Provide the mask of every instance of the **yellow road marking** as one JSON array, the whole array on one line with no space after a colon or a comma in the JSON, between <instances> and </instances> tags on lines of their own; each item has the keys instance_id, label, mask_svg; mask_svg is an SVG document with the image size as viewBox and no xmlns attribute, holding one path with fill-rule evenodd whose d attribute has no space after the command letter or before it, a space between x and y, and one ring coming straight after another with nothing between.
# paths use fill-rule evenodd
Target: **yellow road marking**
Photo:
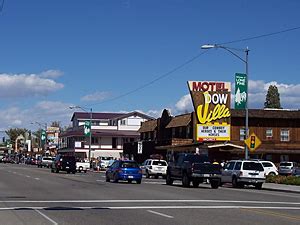
<instances>
[{"instance_id":1,"label":"yellow road marking","mask_svg":"<svg viewBox=\"0 0 300 225\"><path fill-rule=\"evenodd\" d=\"M242 210L249 211L261 214L272 216L284 218L291 220L300 221L300 217L296 216L291 216L286 214L273 212L268 211L264 210L256 209L240 209Z\"/></svg>"}]
</instances>

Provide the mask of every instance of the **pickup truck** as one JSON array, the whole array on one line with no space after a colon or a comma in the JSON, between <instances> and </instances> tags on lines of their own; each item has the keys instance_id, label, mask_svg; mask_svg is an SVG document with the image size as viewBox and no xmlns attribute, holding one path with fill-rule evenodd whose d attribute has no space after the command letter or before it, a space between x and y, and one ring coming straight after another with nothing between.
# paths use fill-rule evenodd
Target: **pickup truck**
<instances>
[{"instance_id":1,"label":"pickup truck","mask_svg":"<svg viewBox=\"0 0 300 225\"><path fill-rule=\"evenodd\" d=\"M76 171L81 172L85 172L86 174L87 170L91 169L90 168L90 163L88 161L78 160L76 162Z\"/></svg>"},{"instance_id":2,"label":"pickup truck","mask_svg":"<svg viewBox=\"0 0 300 225\"><path fill-rule=\"evenodd\" d=\"M184 187L190 187L190 184L192 181L193 187L198 187L200 183L202 183L208 179L213 189L217 189L219 187L221 179L221 166L217 164L211 164L208 159L207 155L203 155L188 153L180 153L176 155L174 162L169 162L167 169L166 182L167 185L172 185L174 180L181 180Z\"/></svg>"}]
</instances>

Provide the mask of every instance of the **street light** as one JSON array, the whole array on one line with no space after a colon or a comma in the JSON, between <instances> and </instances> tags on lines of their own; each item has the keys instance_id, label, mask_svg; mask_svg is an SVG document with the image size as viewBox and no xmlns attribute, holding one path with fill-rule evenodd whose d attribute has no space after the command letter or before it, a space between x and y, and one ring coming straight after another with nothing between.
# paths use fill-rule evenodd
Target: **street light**
<instances>
[{"instance_id":1,"label":"street light","mask_svg":"<svg viewBox=\"0 0 300 225\"><path fill-rule=\"evenodd\" d=\"M90 121L89 119L90 123L90 127L89 140L89 146L88 159L90 163L91 161L91 149L92 133L92 108L88 109L90 110L89 113L86 109L86 108L79 106L71 106L68 108L73 109L80 109L90 114L90 119L89 117Z\"/></svg>"},{"instance_id":2,"label":"street light","mask_svg":"<svg viewBox=\"0 0 300 225\"><path fill-rule=\"evenodd\" d=\"M216 44L206 44L201 46L202 49L209 49L216 48L216 49L220 48L225 50L229 52L240 60L245 63L246 69L246 80L247 78L246 86L247 90L246 95L246 100L245 109L246 113L245 118L245 139L247 139L249 135L248 126L248 86L248 55L249 51L248 47L245 49L237 49L223 46ZM244 59L234 52L235 51L241 51L245 52L245 59ZM248 149L246 143L245 146L245 159L248 159Z\"/></svg>"}]
</instances>

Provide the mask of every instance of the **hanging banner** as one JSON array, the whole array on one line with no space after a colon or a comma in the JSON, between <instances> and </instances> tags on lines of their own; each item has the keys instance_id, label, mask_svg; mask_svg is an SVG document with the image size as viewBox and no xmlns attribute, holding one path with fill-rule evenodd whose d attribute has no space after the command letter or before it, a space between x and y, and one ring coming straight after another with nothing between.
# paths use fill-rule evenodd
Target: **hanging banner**
<instances>
[{"instance_id":1,"label":"hanging banner","mask_svg":"<svg viewBox=\"0 0 300 225\"><path fill-rule=\"evenodd\" d=\"M192 99L194 107L198 122L196 126L197 127L196 136L196 140L201 142L204 141L230 141L230 104L231 84L230 82L214 81L188 81L188 85Z\"/></svg>"},{"instance_id":2,"label":"hanging banner","mask_svg":"<svg viewBox=\"0 0 300 225\"><path fill-rule=\"evenodd\" d=\"M246 74L235 73L235 95L234 99L235 103L235 109L244 109L246 108L247 98L247 78Z\"/></svg>"}]
</instances>

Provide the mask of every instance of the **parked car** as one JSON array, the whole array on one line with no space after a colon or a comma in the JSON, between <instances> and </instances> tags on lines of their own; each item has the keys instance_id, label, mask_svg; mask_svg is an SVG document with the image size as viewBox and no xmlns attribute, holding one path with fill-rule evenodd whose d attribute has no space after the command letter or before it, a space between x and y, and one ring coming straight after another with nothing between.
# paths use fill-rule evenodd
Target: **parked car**
<instances>
[{"instance_id":1,"label":"parked car","mask_svg":"<svg viewBox=\"0 0 300 225\"><path fill-rule=\"evenodd\" d=\"M210 163L208 157L205 155L193 154L189 153L180 153L176 155L175 160L169 163L167 168L166 183L168 185L172 185L174 180L181 180L184 187L190 187L190 184L192 181L193 187L198 187L200 183L202 183L206 180L210 180L211 187L215 189L219 187L221 176L221 166L218 164L214 164Z\"/></svg>"},{"instance_id":2,"label":"parked car","mask_svg":"<svg viewBox=\"0 0 300 225\"><path fill-rule=\"evenodd\" d=\"M245 160L232 160L225 164L223 171L222 170L221 184L226 183L232 183L232 186L242 188L246 185L254 185L256 189L261 189L263 184L265 181L265 175L264 168L261 162L257 161Z\"/></svg>"},{"instance_id":3,"label":"parked car","mask_svg":"<svg viewBox=\"0 0 300 225\"><path fill-rule=\"evenodd\" d=\"M298 167L296 168L295 168L292 174L293 176L300 177L300 168Z\"/></svg>"},{"instance_id":4,"label":"parked car","mask_svg":"<svg viewBox=\"0 0 300 225\"><path fill-rule=\"evenodd\" d=\"M106 171L106 182L110 182L111 179L113 182L117 182L120 180L124 180L129 182L130 183L135 180L137 184L140 184L142 180L142 172L138 165L136 161L130 160L116 160Z\"/></svg>"},{"instance_id":5,"label":"parked car","mask_svg":"<svg viewBox=\"0 0 300 225\"><path fill-rule=\"evenodd\" d=\"M38 167L42 168L42 156L38 156L36 160L37 167L40 168Z\"/></svg>"},{"instance_id":6,"label":"parked car","mask_svg":"<svg viewBox=\"0 0 300 225\"><path fill-rule=\"evenodd\" d=\"M59 173L59 171L65 171L68 173L72 172L74 175L76 172L76 163L75 156L59 155L57 155L51 165L51 172L54 172Z\"/></svg>"},{"instance_id":7,"label":"parked car","mask_svg":"<svg viewBox=\"0 0 300 225\"><path fill-rule=\"evenodd\" d=\"M298 163L294 162L282 161L284 162L280 162L278 171L279 173L279 175L292 175L293 172L296 167L297 169L297 164Z\"/></svg>"},{"instance_id":8,"label":"parked car","mask_svg":"<svg viewBox=\"0 0 300 225\"><path fill-rule=\"evenodd\" d=\"M78 159L76 159L76 171L78 172L82 172L86 173L90 168L90 164L88 160Z\"/></svg>"},{"instance_id":9,"label":"parked car","mask_svg":"<svg viewBox=\"0 0 300 225\"><path fill-rule=\"evenodd\" d=\"M51 157L45 157L47 156L43 157L42 158L40 167L45 167L50 168L51 165L54 159Z\"/></svg>"},{"instance_id":10,"label":"parked car","mask_svg":"<svg viewBox=\"0 0 300 225\"><path fill-rule=\"evenodd\" d=\"M98 157L98 159L100 163L100 167L103 168L107 168L109 164L110 160L113 160L113 157L105 157L102 156Z\"/></svg>"},{"instance_id":11,"label":"parked car","mask_svg":"<svg viewBox=\"0 0 300 225\"><path fill-rule=\"evenodd\" d=\"M265 175L267 176L278 175L278 171L277 168L273 162L269 161L260 161L262 164L264 168Z\"/></svg>"},{"instance_id":12,"label":"parked car","mask_svg":"<svg viewBox=\"0 0 300 225\"><path fill-rule=\"evenodd\" d=\"M145 176L146 174L146 178L151 178L149 177L153 176L156 178L160 177L158 176L163 176L164 179L166 176L168 163L164 160L154 159L147 159L143 164L143 166L141 166L142 172Z\"/></svg>"}]
</instances>

